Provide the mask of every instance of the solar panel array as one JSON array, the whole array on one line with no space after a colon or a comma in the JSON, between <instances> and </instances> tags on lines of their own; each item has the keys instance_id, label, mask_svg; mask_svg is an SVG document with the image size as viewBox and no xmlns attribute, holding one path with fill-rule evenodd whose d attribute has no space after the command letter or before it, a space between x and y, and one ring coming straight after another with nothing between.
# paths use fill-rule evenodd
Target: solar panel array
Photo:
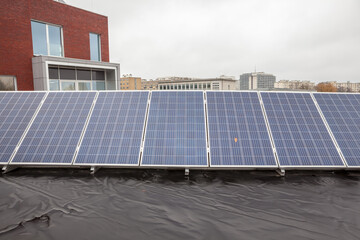
<instances>
[{"instance_id":1,"label":"solar panel array","mask_svg":"<svg viewBox=\"0 0 360 240\"><path fill-rule=\"evenodd\" d=\"M0 92L0 163L7 163L10 159L10 158L21 138L23 134L34 115L44 96L45 96L45 92Z\"/></svg>"},{"instance_id":2,"label":"solar panel array","mask_svg":"<svg viewBox=\"0 0 360 240\"><path fill-rule=\"evenodd\" d=\"M360 167L360 94L324 94L314 94L314 96L339 146L348 165L352 167Z\"/></svg>"},{"instance_id":3,"label":"solar panel array","mask_svg":"<svg viewBox=\"0 0 360 240\"><path fill-rule=\"evenodd\" d=\"M152 93L150 106L145 136L144 148L143 152L141 165L146 166L208 166L207 157L206 129L205 124L204 97L202 91L153 91Z\"/></svg>"},{"instance_id":4,"label":"solar panel array","mask_svg":"<svg viewBox=\"0 0 360 240\"><path fill-rule=\"evenodd\" d=\"M19 163L24 164L28 163L37 164L71 164L79 140L93 102L96 92L50 92L47 97L27 133L20 147L11 163Z\"/></svg>"},{"instance_id":5,"label":"solar panel array","mask_svg":"<svg viewBox=\"0 0 360 240\"><path fill-rule=\"evenodd\" d=\"M260 92L266 115L265 119L258 93L252 92L207 91L207 125L205 114L204 91L152 91L148 110L149 91L117 92L49 92L45 98L46 92L0 92L0 164L7 164L12 157L10 164L57 165L72 165L76 155L74 165L123 166L138 166L141 157L140 167L208 167L207 139L210 142L210 167L253 167L260 168L264 167L277 168L277 162L270 142L272 137L280 168L345 168L344 159L350 167L360 167L360 94L338 94L316 93L302 93L280 92ZM331 131L342 152L344 158L341 157L329 131ZM329 126L329 129L322 118L321 111ZM98 96L92 112L91 108L97 95ZM81 143L78 153L75 155L79 143ZM320 112L313 98L319 104Z\"/></svg>"},{"instance_id":6,"label":"solar panel array","mask_svg":"<svg viewBox=\"0 0 360 240\"><path fill-rule=\"evenodd\" d=\"M344 167L342 160L321 117L311 96L309 93L290 93L262 92L261 94L269 123L277 152L280 166L284 167L288 166L293 167L309 166L314 167L333 167L335 166Z\"/></svg>"},{"instance_id":7,"label":"solar panel array","mask_svg":"<svg viewBox=\"0 0 360 240\"><path fill-rule=\"evenodd\" d=\"M209 133L210 149L210 165L216 167L256 166L261 167L277 167L276 161L260 103L258 96L256 92L220 92L207 92L208 129Z\"/></svg>"},{"instance_id":8,"label":"solar panel array","mask_svg":"<svg viewBox=\"0 0 360 240\"><path fill-rule=\"evenodd\" d=\"M143 131L146 114L147 104L149 92L145 91L139 92L126 92L100 92L87 127L75 164L96 165L138 165Z\"/></svg>"}]
</instances>

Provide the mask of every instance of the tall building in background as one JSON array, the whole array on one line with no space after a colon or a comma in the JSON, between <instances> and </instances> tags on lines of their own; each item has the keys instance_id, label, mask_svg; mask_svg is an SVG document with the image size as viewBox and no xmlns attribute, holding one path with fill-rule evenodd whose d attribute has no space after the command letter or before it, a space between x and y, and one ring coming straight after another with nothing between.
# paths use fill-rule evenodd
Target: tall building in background
<instances>
[{"instance_id":1,"label":"tall building in background","mask_svg":"<svg viewBox=\"0 0 360 240\"><path fill-rule=\"evenodd\" d=\"M121 78L120 79L120 90L141 90L142 88L142 79L139 77L132 77L132 75L125 75Z\"/></svg>"},{"instance_id":2,"label":"tall building in background","mask_svg":"<svg viewBox=\"0 0 360 240\"><path fill-rule=\"evenodd\" d=\"M115 63L109 63L108 24L108 18L104 16L81 9L67 5L61 0L2 0L0 6L0 85L9 90L113 90L118 89L118 83L120 76L120 65Z\"/></svg>"},{"instance_id":3,"label":"tall building in background","mask_svg":"<svg viewBox=\"0 0 360 240\"><path fill-rule=\"evenodd\" d=\"M240 90L270 90L274 88L274 83L275 85L276 78L274 75L265 73L263 72L254 72L252 73L245 73L241 75L240 76Z\"/></svg>"},{"instance_id":4,"label":"tall building in background","mask_svg":"<svg viewBox=\"0 0 360 240\"><path fill-rule=\"evenodd\" d=\"M233 77L205 78L190 78L172 77L167 78L158 78L159 81L158 86L158 90L237 90L237 81Z\"/></svg>"}]
</instances>

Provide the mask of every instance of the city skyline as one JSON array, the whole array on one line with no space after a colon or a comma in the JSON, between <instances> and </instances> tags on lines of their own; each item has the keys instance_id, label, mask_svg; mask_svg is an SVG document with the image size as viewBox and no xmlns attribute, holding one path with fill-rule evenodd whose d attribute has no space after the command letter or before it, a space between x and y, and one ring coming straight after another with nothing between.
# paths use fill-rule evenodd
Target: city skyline
<instances>
[{"instance_id":1,"label":"city skyline","mask_svg":"<svg viewBox=\"0 0 360 240\"><path fill-rule=\"evenodd\" d=\"M306 79L318 82L327 81L360 81L360 73L357 69L360 61L360 44L360 2L355 0L339 1L335 0L303 1L290 1L278 0L269 2L265 0L247 1L228 0L224 1L189 1L161 0L149 1L140 0L132 1L110 1L66 0L66 3L109 16L110 61L121 63L121 74L129 73L148 79L164 76L209 77L224 75L237 76L245 72L252 72L256 66L259 71L276 74L279 79Z\"/></svg>"}]
</instances>

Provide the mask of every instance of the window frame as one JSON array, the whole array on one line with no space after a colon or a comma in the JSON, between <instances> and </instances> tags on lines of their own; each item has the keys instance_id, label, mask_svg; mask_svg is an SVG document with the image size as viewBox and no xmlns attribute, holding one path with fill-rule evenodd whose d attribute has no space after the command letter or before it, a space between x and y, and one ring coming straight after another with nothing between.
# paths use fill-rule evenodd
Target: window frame
<instances>
[{"instance_id":1,"label":"window frame","mask_svg":"<svg viewBox=\"0 0 360 240\"><path fill-rule=\"evenodd\" d=\"M64 58L65 56L64 41L63 26L61 25L54 24L37 20L33 19L31 19L30 22L30 29L31 27L31 22L42 23L40 24L45 24L46 36L46 42L47 46L46 47L47 51L47 55L37 54L34 53L33 38L33 33L31 28L32 45L33 55L36 56L49 56L60 57ZM49 36L49 32L48 25L60 28L60 32L61 50L61 56L53 55L50 54L50 43Z\"/></svg>"}]
</instances>

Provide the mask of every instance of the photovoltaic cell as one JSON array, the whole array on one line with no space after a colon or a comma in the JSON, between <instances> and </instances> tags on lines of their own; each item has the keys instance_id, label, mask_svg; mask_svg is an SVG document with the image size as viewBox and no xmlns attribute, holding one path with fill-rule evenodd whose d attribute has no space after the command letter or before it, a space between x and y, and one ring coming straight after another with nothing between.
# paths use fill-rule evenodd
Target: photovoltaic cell
<instances>
[{"instance_id":1,"label":"photovoltaic cell","mask_svg":"<svg viewBox=\"0 0 360 240\"><path fill-rule=\"evenodd\" d=\"M259 99L256 92L220 92L207 92L208 126L210 146L210 166L223 167L247 166L272 167L277 167L277 166L266 125Z\"/></svg>"},{"instance_id":2,"label":"photovoltaic cell","mask_svg":"<svg viewBox=\"0 0 360 240\"><path fill-rule=\"evenodd\" d=\"M137 92L100 92L99 94L80 148L75 164L100 165L139 165L140 148L141 144L149 92L145 91Z\"/></svg>"},{"instance_id":3,"label":"photovoltaic cell","mask_svg":"<svg viewBox=\"0 0 360 240\"><path fill-rule=\"evenodd\" d=\"M40 103L45 95L45 92L0 92L0 163L7 163L20 140L27 127L36 111Z\"/></svg>"},{"instance_id":4,"label":"photovoltaic cell","mask_svg":"<svg viewBox=\"0 0 360 240\"><path fill-rule=\"evenodd\" d=\"M50 92L43 104L14 158L11 163L57 164L71 164L78 142L85 124L95 96L96 92Z\"/></svg>"},{"instance_id":5,"label":"photovoltaic cell","mask_svg":"<svg viewBox=\"0 0 360 240\"><path fill-rule=\"evenodd\" d=\"M314 167L345 167L332 140L311 96L309 93L290 93L262 92L261 94L272 134L277 152L280 166L299 167L305 166Z\"/></svg>"},{"instance_id":6,"label":"photovoltaic cell","mask_svg":"<svg viewBox=\"0 0 360 240\"><path fill-rule=\"evenodd\" d=\"M338 94L314 93L314 96L319 105L328 124L339 146L348 165L352 167L360 167L360 94Z\"/></svg>"},{"instance_id":7,"label":"photovoltaic cell","mask_svg":"<svg viewBox=\"0 0 360 240\"><path fill-rule=\"evenodd\" d=\"M153 91L152 93L147 125L142 161L141 165L154 166L208 166L207 157L206 135L205 124L204 103L203 92L197 91L172 91L162 92Z\"/></svg>"}]
</instances>

